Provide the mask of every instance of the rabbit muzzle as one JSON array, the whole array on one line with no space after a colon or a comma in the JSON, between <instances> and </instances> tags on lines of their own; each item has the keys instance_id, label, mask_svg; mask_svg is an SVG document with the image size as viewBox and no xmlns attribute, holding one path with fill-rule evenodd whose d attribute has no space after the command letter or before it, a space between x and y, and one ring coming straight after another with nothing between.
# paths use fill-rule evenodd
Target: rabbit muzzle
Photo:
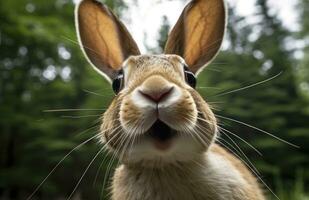
<instances>
[{"instance_id":1,"label":"rabbit muzzle","mask_svg":"<svg viewBox=\"0 0 309 200\"><path fill-rule=\"evenodd\" d=\"M140 137L147 137L152 141L155 148L162 151L169 149L173 143L173 141L180 133L188 131L194 127L197 119L197 110L194 101L189 92L176 84L167 80L166 78L160 75L151 75L142 84L135 88L132 92L123 102L120 109L120 118L121 124L126 133L130 135L136 135Z\"/></svg>"}]
</instances>

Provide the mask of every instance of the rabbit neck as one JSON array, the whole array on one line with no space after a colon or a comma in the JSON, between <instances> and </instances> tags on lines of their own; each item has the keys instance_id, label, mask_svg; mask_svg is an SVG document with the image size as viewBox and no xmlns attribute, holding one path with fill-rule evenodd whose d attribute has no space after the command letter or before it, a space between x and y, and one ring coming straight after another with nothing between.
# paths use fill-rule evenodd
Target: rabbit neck
<instances>
[{"instance_id":1,"label":"rabbit neck","mask_svg":"<svg viewBox=\"0 0 309 200\"><path fill-rule=\"evenodd\" d=\"M226 200L235 195L243 195L242 191L246 189L246 182L240 173L227 159L215 153L209 151L199 159L190 162L173 164L160 168L146 168L124 165L124 164L117 168L114 176L112 189L113 199L122 200L144 199L145 200L179 199L193 200L194 199L215 199ZM247 199L246 197L242 196L238 199Z\"/></svg>"},{"instance_id":2,"label":"rabbit neck","mask_svg":"<svg viewBox=\"0 0 309 200\"><path fill-rule=\"evenodd\" d=\"M112 199L122 200L126 199L130 200L137 199L153 200L170 199L181 199L174 197L175 193L185 193L183 195L188 197L182 199L190 199L189 197L193 195L195 190L194 186L198 181L199 178L198 173L201 172L201 167L193 163L180 163L177 165L166 165L159 168L154 168L144 167L144 168L126 165L124 164L117 169L114 178L114 182L113 193L116 196ZM121 192L119 191L125 191L121 196L123 197L118 196ZM195 161L200 163L201 161Z\"/></svg>"}]
</instances>

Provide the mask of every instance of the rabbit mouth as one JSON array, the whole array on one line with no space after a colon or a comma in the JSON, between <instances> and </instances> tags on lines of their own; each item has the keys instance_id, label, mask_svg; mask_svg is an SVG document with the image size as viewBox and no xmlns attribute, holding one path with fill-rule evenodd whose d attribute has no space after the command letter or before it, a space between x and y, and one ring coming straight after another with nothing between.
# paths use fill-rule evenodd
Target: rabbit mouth
<instances>
[{"instance_id":1,"label":"rabbit mouth","mask_svg":"<svg viewBox=\"0 0 309 200\"><path fill-rule=\"evenodd\" d=\"M149 136L153 139L155 147L160 150L164 150L168 149L171 145L172 140L176 135L176 131L171 128L166 124L160 120L157 120L148 131Z\"/></svg>"}]
</instances>

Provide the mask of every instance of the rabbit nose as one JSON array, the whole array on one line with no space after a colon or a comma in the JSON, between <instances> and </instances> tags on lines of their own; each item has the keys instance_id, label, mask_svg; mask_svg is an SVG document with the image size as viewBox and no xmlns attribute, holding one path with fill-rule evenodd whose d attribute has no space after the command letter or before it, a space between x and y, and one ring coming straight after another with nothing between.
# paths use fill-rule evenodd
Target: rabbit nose
<instances>
[{"instance_id":1,"label":"rabbit nose","mask_svg":"<svg viewBox=\"0 0 309 200\"><path fill-rule=\"evenodd\" d=\"M158 76L154 76L149 78L141 85L143 86L139 89L139 93L144 97L147 99L156 103L158 103L161 101L171 93L174 87L166 80L162 77Z\"/></svg>"},{"instance_id":2,"label":"rabbit nose","mask_svg":"<svg viewBox=\"0 0 309 200\"><path fill-rule=\"evenodd\" d=\"M160 90L156 91L149 91L145 92L140 90L139 91L144 97L154 102L158 103L163 99L170 94L173 89L173 86L172 86L168 88L164 88Z\"/></svg>"}]
</instances>

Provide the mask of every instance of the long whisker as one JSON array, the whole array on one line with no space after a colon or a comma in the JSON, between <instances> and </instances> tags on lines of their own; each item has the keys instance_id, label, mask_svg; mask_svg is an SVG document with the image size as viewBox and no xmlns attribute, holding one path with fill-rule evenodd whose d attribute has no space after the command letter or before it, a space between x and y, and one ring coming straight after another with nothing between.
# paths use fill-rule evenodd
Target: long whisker
<instances>
[{"instance_id":1,"label":"long whisker","mask_svg":"<svg viewBox=\"0 0 309 200\"><path fill-rule=\"evenodd\" d=\"M194 134L194 132L190 131L187 127L187 131L195 141L197 138L197 143L201 143L202 145L206 146L206 147L210 145L210 139L204 135L199 135L198 133ZM199 129L203 134L204 132L204 131L202 127L200 127L197 123L195 128ZM190 118L186 118L187 120L192 122L193 124L193 122ZM204 121L209 124L211 123L206 120ZM199 120L199 117L198 118Z\"/></svg>"},{"instance_id":2,"label":"long whisker","mask_svg":"<svg viewBox=\"0 0 309 200\"><path fill-rule=\"evenodd\" d=\"M224 140L222 141L224 141L236 151L243 155L245 158L249 163L249 164L244 160L236 153L226 146L221 142L218 140L216 141L218 142L224 146L229 150L236 156L244 163L246 164L244 165L247 165L250 170L255 172L255 174L260 174L259 172L252 163L246 155L241 149L234 141L234 140L227 135L228 138L236 145L237 149L231 144L228 142ZM204 120L205 122L210 124L210 122L199 117L200 120ZM206 135L201 135L201 137L206 137ZM203 133L204 133L204 130L200 129ZM221 138L217 138L219 139Z\"/></svg>"},{"instance_id":3,"label":"long whisker","mask_svg":"<svg viewBox=\"0 0 309 200\"><path fill-rule=\"evenodd\" d=\"M210 140L206 135L194 134L200 141L204 146L209 146L210 144ZM204 131L203 128L197 125L195 126L203 133L205 133L205 129Z\"/></svg>"},{"instance_id":4,"label":"long whisker","mask_svg":"<svg viewBox=\"0 0 309 200\"><path fill-rule=\"evenodd\" d=\"M76 41L73 40L65 36L61 36L62 38L67 40L76 45L79 46L81 45L82 46L86 49L90 50L91 51L97 55L99 56L100 55L99 52L97 52L93 49Z\"/></svg>"},{"instance_id":5,"label":"long whisker","mask_svg":"<svg viewBox=\"0 0 309 200\"><path fill-rule=\"evenodd\" d=\"M93 117L97 117L103 115L101 114L98 114L94 115L88 115L78 116L66 115L62 115L61 118L77 119L84 118Z\"/></svg>"},{"instance_id":6,"label":"long whisker","mask_svg":"<svg viewBox=\"0 0 309 200\"><path fill-rule=\"evenodd\" d=\"M263 180L259 175L259 173L252 163L248 160L251 164L251 166L246 162L237 154L228 147L218 140L216 141L221 144L231 152L246 165L256 176L264 185L277 199L279 199L278 197L271 189ZM206 119L205 121L209 123ZM232 146L231 143L230 145Z\"/></svg>"},{"instance_id":7,"label":"long whisker","mask_svg":"<svg viewBox=\"0 0 309 200\"><path fill-rule=\"evenodd\" d=\"M92 164L98 156L107 146L116 136L117 138L117 134L115 134L107 143L103 145L103 146L97 153L91 161L83 173L78 182L75 186L69 197L67 198L68 200L71 199L72 195L73 195L80 184L82 180Z\"/></svg>"},{"instance_id":8,"label":"long whisker","mask_svg":"<svg viewBox=\"0 0 309 200\"><path fill-rule=\"evenodd\" d=\"M258 171L254 168L253 170L254 165L249 161L251 165L248 164L239 154L243 154L239 151L239 150L235 148L232 144L226 141L221 138L219 139L221 139L226 143L224 143L219 140L215 141L217 142L225 148L230 152L236 157L243 162L245 166L246 165L251 172L252 170L252 173L260 175L261 174L257 173ZM240 153L238 154L236 152ZM233 151L234 150L236 151Z\"/></svg>"},{"instance_id":9,"label":"long whisker","mask_svg":"<svg viewBox=\"0 0 309 200\"><path fill-rule=\"evenodd\" d=\"M249 164L253 169L253 171L254 169L256 173L260 175L260 173L251 161L239 146L228 134L224 133L224 131L222 131L222 135L223 134L235 145L238 150L238 151L244 158L245 159L246 159ZM222 140L228 143L227 141L222 138ZM233 146L231 143L230 146Z\"/></svg>"},{"instance_id":10,"label":"long whisker","mask_svg":"<svg viewBox=\"0 0 309 200\"><path fill-rule=\"evenodd\" d=\"M272 190L263 180L248 164L238 155L235 152L233 154L245 164L259 180L260 181L261 181L264 186L272 193L275 197L276 198L279 200L281 199L272 191ZM218 142L231 152L233 152L231 149L219 141Z\"/></svg>"},{"instance_id":11,"label":"long whisker","mask_svg":"<svg viewBox=\"0 0 309 200\"><path fill-rule=\"evenodd\" d=\"M228 120L238 123L256 130L266 134L269 136L270 136L284 143L294 147L296 148L300 148L300 147L281 138L270 133L266 131L249 124L240 121L235 119L216 114L217 117Z\"/></svg>"},{"instance_id":12,"label":"long whisker","mask_svg":"<svg viewBox=\"0 0 309 200\"><path fill-rule=\"evenodd\" d=\"M219 128L229 133L237 138L242 141L250 147L257 153L261 156L262 156L262 153L256 148L248 142L236 134L222 127Z\"/></svg>"},{"instance_id":13,"label":"long whisker","mask_svg":"<svg viewBox=\"0 0 309 200\"><path fill-rule=\"evenodd\" d=\"M85 175L89 169L92 164L98 156L104 149L104 147L102 147L97 153L94 157L89 164L80 178L78 182L75 186L72 192L67 199L67 200L71 199L71 198L75 192L82 180Z\"/></svg>"},{"instance_id":14,"label":"long whisker","mask_svg":"<svg viewBox=\"0 0 309 200\"><path fill-rule=\"evenodd\" d=\"M102 190L101 191L101 196L100 194L101 198L105 189L106 182L109 176L111 168L112 168L112 165L118 153L121 148L122 144L125 140L128 135L124 135L126 136L118 137L116 143L117 141L117 144L120 139L120 144L117 149L113 152L112 158L111 158L107 167L107 169L104 177ZM122 129L116 133L117 134L122 132Z\"/></svg>"},{"instance_id":15,"label":"long whisker","mask_svg":"<svg viewBox=\"0 0 309 200\"><path fill-rule=\"evenodd\" d=\"M195 88L199 89L208 89L219 90L222 88L217 87L205 86L202 86L198 87Z\"/></svg>"},{"instance_id":16,"label":"long whisker","mask_svg":"<svg viewBox=\"0 0 309 200\"><path fill-rule=\"evenodd\" d=\"M75 137L80 136L88 132L89 131L99 127L99 125L94 125L78 133L77 134Z\"/></svg>"},{"instance_id":17,"label":"long whisker","mask_svg":"<svg viewBox=\"0 0 309 200\"><path fill-rule=\"evenodd\" d=\"M256 172L259 174L260 174L256 168L255 167L250 160L242 150L232 138L228 135L223 132L223 130L229 131L225 129L224 128L219 126L219 130L222 130L222 133L226 135L233 143L237 148L236 150L233 145L228 142L224 140L222 141L224 141L234 149L244 156L245 158L249 163L255 171ZM206 120L200 117L198 117L198 119L206 122L207 123L211 123ZM250 145L248 142L249 146L251 146L253 145ZM232 134L237 135L235 134L231 132ZM260 153L259 151L256 152ZM253 148L255 149L254 146ZM219 137L218 139L220 139ZM245 162L244 160L243 162Z\"/></svg>"},{"instance_id":18,"label":"long whisker","mask_svg":"<svg viewBox=\"0 0 309 200\"><path fill-rule=\"evenodd\" d=\"M216 97L225 95L237 92L248 89L254 87L258 85L260 85L264 83L268 82L276 78L282 74L282 71L277 74L265 80L252 84L239 88L234 90L221 93L218 94L211 97Z\"/></svg>"},{"instance_id":19,"label":"long whisker","mask_svg":"<svg viewBox=\"0 0 309 200\"><path fill-rule=\"evenodd\" d=\"M99 172L102 167L104 162L106 161L107 157L107 155L102 161L96 173L95 178L93 184L94 186L96 182L99 174ZM118 132L108 140L112 140L115 138L113 137L118 137L118 136L120 132ZM118 131L120 127L121 129L121 125L120 125L114 129L113 131L114 133L117 129Z\"/></svg>"},{"instance_id":20,"label":"long whisker","mask_svg":"<svg viewBox=\"0 0 309 200\"><path fill-rule=\"evenodd\" d=\"M258 170L255 167L250 160L245 154L242 150L237 144L234 140L227 135L226 135L233 143L237 148L237 149L231 144L228 142L224 140L222 141L224 141L229 145L236 151L243 155L245 158L249 163L248 165L238 154L237 154L230 149L229 150L235 154L240 159L253 171L253 169L255 173L259 174ZM203 121L209 124L211 124L210 122L205 119L204 119L200 117L198 117L198 119ZM205 138L207 136L205 135L201 135L201 137ZM204 134L204 131L201 127L200 129ZM218 140L216 141L220 143L220 141ZM196 126L199 128L199 127L197 124ZM206 138L206 140L210 140L208 139ZM222 132L223 134L225 133L223 132ZM222 143L221 143L221 144L225 145ZM218 139L220 139L219 137Z\"/></svg>"},{"instance_id":21,"label":"long whisker","mask_svg":"<svg viewBox=\"0 0 309 200\"><path fill-rule=\"evenodd\" d=\"M112 96L112 94L109 94L105 95L94 92L86 89L83 89L83 91L88 93L91 94L102 97L105 97Z\"/></svg>"},{"instance_id":22,"label":"long whisker","mask_svg":"<svg viewBox=\"0 0 309 200\"><path fill-rule=\"evenodd\" d=\"M81 147L85 144L92 140L92 139L96 138L97 135L95 135L81 143L75 147L64 156L54 167L49 173L43 180L36 188L33 192L27 199L28 200L30 200L33 196L46 181L50 176L58 167L70 154Z\"/></svg>"},{"instance_id":23,"label":"long whisker","mask_svg":"<svg viewBox=\"0 0 309 200\"><path fill-rule=\"evenodd\" d=\"M132 137L131 143L132 144L128 145L128 152L130 152L133 148L134 143L137 137L138 137L137 134L133 134L133 139ZM133 130L132 133L135 133L137 128L138 123L139 124L143 124L143 118L141 122L138 122L141 120L137 120L134 124Z\"/></svg>"},{"instance_id":24,"label":"long whisker","mask_svg":"<svg viewBox=\"0 0 309 200\"><path fill-rule=\"evenodd\" d=\"M207 66L204 70L212 71L217 72L222 72L222 70L217 69L213 67Z\"/></svg>"},{"instance_id":25,"label":"long whisker","mask_svg":"<svg viewBox=\"0 0 309 200\"><path fill-rule=\"evenodd\" d=\"M49 110L43 110L43 112L68 112L77 111L75 112L80 111L103 111L107 109L51 109Z\"/></svg>"}]
</instances>

